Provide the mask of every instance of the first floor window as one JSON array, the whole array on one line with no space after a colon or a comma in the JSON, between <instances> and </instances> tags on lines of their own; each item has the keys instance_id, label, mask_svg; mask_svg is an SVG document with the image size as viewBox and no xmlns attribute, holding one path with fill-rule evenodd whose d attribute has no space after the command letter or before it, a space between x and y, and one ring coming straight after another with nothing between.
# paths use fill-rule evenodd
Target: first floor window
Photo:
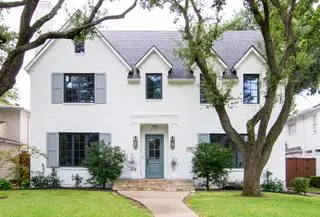
<instances>
[{"instance_id":1,"label":"first floor window","mask_svg":"<svg viewBox=\"0 0 320 217\"><path fill-rule=\"evenodd\" d=\"M64 74L64 102L67 103L94 103L95 95L95 78L94 74L79 74L71 73L69 74Z\"/></svg>"},{"instance_id":2,"label":"first floor window","mask_svg":"<svg viewBox=\"0 0 320 217\"><path fill-rule=\"evenodd\" d=\"M59 136L59 156L60 154L59 161L59 165L63 167L81 166L83 160L85 156L85 152L86 148L90 143L99 141L99 134L97 133L60 133Z\"/></svg>"},{"instance_id":3,"label":"first floor window","mask_svg":"<svg viewBox=\"0 0 320 217\"><path fill-rule=\"evenodd\" d=\"M162 99L162 74L146 74L146 99Z\"/></svg>"},{"instance_id":4,"label":"first floor window","mask_svg":"<svg viewBox=\"0 0 320 217\"><path fill-rule=\"evenodd\" d=\"M243 97L244 95L243 102L245 104L258 104L259 102L259 75L257 74L244 74L243 77Z\"/></svg>"},{"instance_id":5,"label":"first floor window","mask_svg":"<svg viewBox=\"0 0 320 217\"><path fill-rule=\"evenodd\" d=\"M243 168L243 156L239 149L237 149L234 143L229 139L228 138L226 134L201 134L203 133L199 134L199 142L206 142L211 143L218 144L222 147L228 148L232 149L233 155L233 168ZM244 134L243 133L243 138L246 139L246 135Z\"/></svg>"}]
</instances>

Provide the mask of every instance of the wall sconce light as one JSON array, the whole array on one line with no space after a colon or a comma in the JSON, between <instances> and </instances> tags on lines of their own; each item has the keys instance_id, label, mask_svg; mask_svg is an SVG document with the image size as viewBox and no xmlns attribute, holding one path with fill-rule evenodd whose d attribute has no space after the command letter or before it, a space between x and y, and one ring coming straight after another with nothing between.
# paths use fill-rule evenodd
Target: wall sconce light
<instances>
[{"instance_id":1,"label":"wall sconce light","mask_svg":"<svg viewBox=\"0 0 320 217\"><path fill-rule=\"evenodd\" d=\"M133 147L136 151L138 147L138 141L137 136L134 136L133 139Z\"/></svg>"},{"instance_id":2,"label":"wall sconce light","mask_svg":"<svg viewBox=\"0 0 320 217\"><path fill-rule=\"evenodd\" d=\"M174 150L175 148L175 137L173 136L171 136L170 141L170 146L171 150Z\"/></svg>"}]
</instances>

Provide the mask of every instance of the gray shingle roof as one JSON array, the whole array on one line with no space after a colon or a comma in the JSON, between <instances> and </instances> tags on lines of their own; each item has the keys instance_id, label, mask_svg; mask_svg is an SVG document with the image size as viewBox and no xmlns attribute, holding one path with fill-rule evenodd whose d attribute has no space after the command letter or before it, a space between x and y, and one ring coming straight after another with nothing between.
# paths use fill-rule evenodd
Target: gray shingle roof
<instances>
[{"instance_id":1,"label":"gray shingle roof","mask_svg":"<svg viewBox=\"0 0 320 217\"><path fill-rule=\"evenodd\" d=\"M190 78L194 76L188 71L187 71L182 60L177 56L176 52L179 48L179 42L182 42L181 34L177 31L101 31L101 32L127 62L132 67L147 53L152 46L156 46L158 50L162 53L173 66L172 74L173 78ZM251 46L255 46L258 50L262 51L262 37L260 31L227 31L222 34L218 40L214 43L213 48L216 52L227 65L226 75L230 78L237 78L230 71L233 67L241 58Z\"/></svg>"}]
</instances>

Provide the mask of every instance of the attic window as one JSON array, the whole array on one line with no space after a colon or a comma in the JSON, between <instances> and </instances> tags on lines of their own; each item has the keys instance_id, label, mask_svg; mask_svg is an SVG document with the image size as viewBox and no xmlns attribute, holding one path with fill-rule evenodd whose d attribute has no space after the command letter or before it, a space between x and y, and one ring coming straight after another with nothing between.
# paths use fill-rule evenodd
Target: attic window
<instances>
[{"instance_id":1,"label":"attic window","mask_svg":"<svg viewBox=\"0 0 320 217\"><path fill-rule=\"evenodd\" d=\"M78 54L84 54L85 52L85 45L84 41L76 41L74 44L75 49L75 53Z\"/></svg>"}]
</instances>

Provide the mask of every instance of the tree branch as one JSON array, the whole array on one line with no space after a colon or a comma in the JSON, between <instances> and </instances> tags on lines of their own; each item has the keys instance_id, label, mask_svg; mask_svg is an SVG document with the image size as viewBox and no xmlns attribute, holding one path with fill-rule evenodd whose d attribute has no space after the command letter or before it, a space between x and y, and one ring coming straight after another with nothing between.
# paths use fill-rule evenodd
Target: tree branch
<instances>
[{"instance_id":1,"label":"tree branch","mask_svg":"<svg viewBox=\"0 0 320 217\"><path fill-rule=\"evenodd\" d=\"M0 3L0 7L1 9L5 8L9 8L22 6L25 5L25 1L24 0L22 1L6 2L1 1Z\"/></svg>"},{"instance_id":2,"label":"tree branch","mask_svg":"<svg viewBox=\"0 0 320 217\"><path fill-rule=\"evenodd\" d=\"M65 1L66 0L59 0L57 3L52 9L49 13L43 16L33 24L31 28L32 28L33 32L37 31L37 30L43 26L43 24L44 24L56 16L57 13L60 9L62 5Z\"/></svg>"},{"instance_id":3,"label":"tree branch","mask_svg":"<svg viewBox=\"0 0 320 217\"><path fill-rule=\"evenodd\" d=\"M266 138L266 139L263 152L267 152L269 150L267 149L272 149L273 145L282 131L288 117L290 113L290 111L292 104L292 99L294 95L295 84L294 75L296 73L292 73L289 78L288 84L286 85L285 92L285 100L277 119L272 126Z\"/></svg>"},{"instance_id":4,"label":"tree branch","mask_svg":"<svg viewBox=\"0 0 320 217\"><path fill-rule=\"evenodd\" d=\"M92 21L102 5L104 1L105 0L99 0L98 2L93 9L88 19L88 23L92 22Z\"/></svg>"},{"instance_id":5,"label":"tree branch","mask_svg":"<svg viewBox=\"0 0 320 217\"><path fill-rule=\"evenodd\" d=\"M84 21L83 25L81 25L77 27L72 28L69 30L61 32L59 31L54 31L45 33L41 35L36 39L33 41L18 47L14 50L13 49L12 53L16 54L30 50L39 46L45 43L46 40L51 39L59 39L63 38L68 39L72 39L79 34L82 30L87 29L94 26L99 24L106 20L119 19L123 18L132 10L133 10L136 5L138 0L135 0L133 4L129 7L122 13L117 15L113 15L105 16L89 23L87 22L88 20Z\"/></svg>"}]
</instances>

